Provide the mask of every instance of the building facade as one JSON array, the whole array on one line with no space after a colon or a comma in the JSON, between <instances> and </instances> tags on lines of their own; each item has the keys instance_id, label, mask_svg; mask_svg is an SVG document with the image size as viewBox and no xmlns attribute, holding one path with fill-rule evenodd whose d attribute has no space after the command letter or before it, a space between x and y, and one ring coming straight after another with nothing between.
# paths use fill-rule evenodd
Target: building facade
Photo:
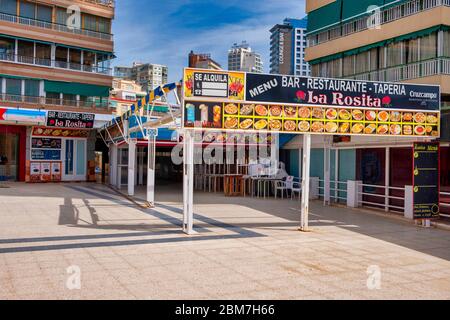
<instances>
[{"instance_id":1,"label":"building facade","mask_svg":"<svg viewBox=\"0 0 450 320\"><path fill-rule=\"evenodd\" d=\"M147 64L142 63L134 62L131 67L119 66L114 68L114 75L121 78L134 81L140 85L145 92L147 92L157 87L168 83L168 67L163 65L154 64L146 63Z\"/></svg>"},{"instance_id":2,"label":"building facade","mask_svg":"<svg viewBox=\"0 0 450 320\"><path fill-rule=\"evenodd\" d=\"M300 19L294 19L286 18L283 22L283 24L276 24L270 31L271 35L270 40L270 73L303 76L309 76L311 71L309 63L305 61L306 38L307 24L307 17Z\"/></svg>"},{"instance_id":3,"label":"building facade","mask_svg":"<svg viewBox=\"0 0 450 320\"><path fill-rule=\"evenodd\" d=\"M450 166L448 160L450 153L449 143L450 133L449 121L450 85L450 1L395 0L326 0L322 1L306 1L308 20L306 59L312 66L312 76L373 81L402 82L441 85L442 94L441 147L441 191L450 191ZM332 143L332 180L343 184L335 189L342 189L346 180L357 180L373 187L364 187L363 203L379 203L378 207L388 210L401 210L405 187L413 184L413 155L412 148L414 140L409 139L381 138L372 139L353 137L350 141ZM324 174L324 151L319 140L315 145L312 172L323 180ZM450 214L449 205L441 207L444 213ZM443 203L450 203L450 199L443 195L441 199ZM286 148L293 148L296 143L292 143Z\"/></svg>"},{"instance_id":4,"label":"building facade","mask_svg":"<svg viewBox=\"0 0 450 320\"><path fill-rule=\"evenodd\" d=\"M110 107L115 110L115 115L120 116L129 110L130 106L146 95L146 92L143 91L141 86L134 81L130 80L126 80L121 78L114 78L111 92L110 101Z\"/></svg>"},{"instance_id":5,"label":"building facade","mask_svg":"<svg viewBox=\"0 0 450 320\"><path fill-rule=\"evenodd\" d=\"M228 52L228 70L233 71L237 71L259 73L263 73L263 63L261 57L261 55L253 51L247 42L243 41L239 46L236 42Z\"/></svg>"},{"instance_id":6,"label":"building facade","mask_svg":"<svg viewBox=\"0 0 450 320\"><path fill-rule=\"evenodd\" d=\"M218 70L222 70L222 69L221 65L214 60L212 59L210 54L198 54L191 51L189 54L188 60L188 64L189 68L198 68L203 69Z\"/></svg>"},{"instance_id":7,"label":"building facade","mask_svg":"<svg viewBox=\"0 0 450 320\"><path fill-rule=\"evenodd\" d=\"M38 2L21 0L0 0L0 180L36 182L57 181L82 181L89 180L94 166L96 134L94 127L101 121L106 121L112 117L108 99L112 81L110 62L114 57L114 47L111 29L115 8L113 0L98 1L76 0L70 2L59 0L42 0ZM73 4L77 10L73 11Z\"/></svg>"}]
</instances>

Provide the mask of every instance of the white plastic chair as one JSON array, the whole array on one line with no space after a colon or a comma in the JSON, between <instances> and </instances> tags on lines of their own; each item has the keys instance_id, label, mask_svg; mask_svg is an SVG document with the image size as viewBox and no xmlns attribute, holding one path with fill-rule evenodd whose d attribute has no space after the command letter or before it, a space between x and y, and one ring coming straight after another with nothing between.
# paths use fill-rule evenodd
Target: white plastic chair
<instances>
[{"instance_id":1,"label":"white plastic chair","mask_svg":"<svg viewBox=\"0 0 450 320\"><path fill-rule=\"evenodd\" d=\"M286 195L288 189L286 183L286 182L279 180L274 182L275 196L276 200L278 196L278 192L281 191L282 199L284 199L284 194L286 191Z\"/></svg>"}]
</instances>

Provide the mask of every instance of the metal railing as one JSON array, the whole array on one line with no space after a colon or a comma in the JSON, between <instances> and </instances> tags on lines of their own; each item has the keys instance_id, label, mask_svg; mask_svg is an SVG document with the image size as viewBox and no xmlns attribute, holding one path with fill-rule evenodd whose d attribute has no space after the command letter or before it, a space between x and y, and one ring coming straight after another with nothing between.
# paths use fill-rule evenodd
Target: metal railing
<instances>
[{"instance_id":1,"label":"metal railing","mask_svg":"<svg viewBox=\"0 0 450 320\"><path fill-rule=\"evenodd\" d=\"M404 213L405 209L404 205L405 199L405 187L396 187L366 184L362 184L362 192L358 194L361 198L360 205L368 207L381 208L388 212L393 211L400 212ZM372 201L364 200L365 197L372 197L382 199L384 199L384 202L376 202ZM398 191L403 192L403 196L395 196L391 195L391 191ZM384 193L377 193L367 192L367 188L370 188L376 190L384 191ZM403 205L399 206L391 204L392 200L402 201Z\"/></svg>"},{"instance_id":2,"label":"metal railing","mask_svg":"<svg viewBox=\"0 0 450 320\"><path fill-rule=\"evenodd\" d=\"M0 54L0 61L4 61L20 63L41 66L58 68L86 72L101 74L106 75L112 75L112 68L108 68L96 66L88 65L82 65L82 64L63 61L51 60L52 59L32 57L19 55L9 54Z\"/></svg>"},{"instance_id":3,"label":"metal railing","mask_svg":"<svg viewBox=\"0 0 450 320\"><path fill-rule=\"evenodd\" d=\"M450 202L441 202L440 205L443 208L448 208L448 211L450 211ZM440 194L442 200L442 196L446 196L450 198L450 192L441 192ZM450 218L450 214L443 213L439 214L443 217Z\"/></svg>"},{"instance_id":4,"label":"metal railing","mask_svg":"<svg viewBox=\"0 0 450 320\"><path fill-rule=\"evenodd\" d=\"M13 103L25 103L37 105L58 106L75 107L80 108L93 109L110 109L109 101L104 101L98 102L78 100L60 99L34 96L16 95L12 94L2 93L0 96L0 101L8 102Z\"/></svg>"},{"instance_id":5,"label":"metal railing","mask_svg":"<svg viewBox=\"0 0 450 320\"><path fill-rule=\"evenodd\" d=\"M101 5L113 8L115 7L115 0L82 0L82 1L99 5Z\"/></svg>"},{"instance_id":6,"label":"metal railing","mask_svg":"<svg viewBox=\"0 0 450 320\"><path fill-rule=\"evenodd\" d=\"M342 78L357 80L370 81L400 81L425 77L442 74L450 75L450 58L444 57L440 57L408 64L378 70L374 71L346 76Z\"/></svg>"},{"instance_id":7,"label":"metal railing","mask_svg":"<svg viewBox=\"0 0 450 320\"><path fill-rule=\"evenodd\" d=\"M113 35L109 33L105 33L83 29L79 29L60 24L44 21L28 18L20 17L20 16L3 13L0 13L0 21L4 21L28 26L43 28L63 32L71 33L77 35L81 35L100 39L113 41Z\"/></svg>"},{"instance_id":8,"label":"metal railing","mask_svg":"<svg viewBox=\"0 0 450 320\"><path fill-rule=\"evenodd\" d=\"M347 194L347 187L348 183L347 181L343 181L331 180L330 183L330 199L337 203L341 201L347 202L347 197L341 196L341 194ZM318 196L324 198L325 196L325 180L321 179L319 179L319 191ZM342 186L345 186L345 189L342 189Z\"/></svg>"},{"instance_id":9,"label":"metal railing","mask_svg":"<svg viewBox=\"0 0 450 320\"><path fill-rule=\"evenodd\" d=\"M450 0L413 0L381 11L379 23L382 25L428 10L441 6L450 6ZM368 18L365 16L329 29L307 36L308 47L312 47L317 45L359 32L364 31L369 29Z\"/></svg>"}]
</instances>

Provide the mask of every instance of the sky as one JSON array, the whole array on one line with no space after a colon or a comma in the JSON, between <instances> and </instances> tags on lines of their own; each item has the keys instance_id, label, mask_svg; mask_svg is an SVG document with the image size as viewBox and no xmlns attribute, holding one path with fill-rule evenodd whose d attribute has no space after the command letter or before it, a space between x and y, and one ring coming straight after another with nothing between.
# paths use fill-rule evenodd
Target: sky
<instances>
[{"instance_id":1,"label":"sky","mask_svg":"<svg viewBox=\"0 0 450 320\"><path fill-rule=\"evenodd\" d=\"M213 59L220 63L225 70L227 67L227 52L234 43L241 43L244 39L249 43L253 50L261 54L263 59L265 72L269 72L269 54L270 30L275 24L280 23L287 17L292 18L304 18L305 4L304 0L158 0L116 0L116 15L113 25L116 58L112 66L129 66L134 61L167 65L169 69L169 82L180 81L182 74L182 69L187 66L188 54L192 50L197 53L210 53Z\"/></svg>"}]
</instances>

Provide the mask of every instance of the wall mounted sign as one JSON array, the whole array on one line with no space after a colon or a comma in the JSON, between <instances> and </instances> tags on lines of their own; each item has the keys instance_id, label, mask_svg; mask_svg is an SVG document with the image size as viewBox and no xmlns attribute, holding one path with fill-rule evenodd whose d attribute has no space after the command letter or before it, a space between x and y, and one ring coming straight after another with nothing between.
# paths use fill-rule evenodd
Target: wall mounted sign
<instances>
[{"instance_id":1,"label":"wall mounted sign","mask_svg":"<svg viewBox=\"0 0 450 320\"><path fill-rule=\"evenodd\" d=\"M38 161L45 161L43 160L50 161L60 161L61 159L61 150L46 150L32 149L31 152L31 160Z\"/></svg>"},{"instance_id":2,"label":"wall mounted sign","mask_svg":"<svg viewBox=\"0 0 450 320\"><path fill-rule=\"evenodd\" d=\"M438 218L440 213L440 148L439 143L415 143L414 146L414 157L413 155L414 165L413 183L414 189L414 219L431 219Z\"/></svg>"},{"instance_id":3,"label":"wall mounted sign","mask_svg":"<svg viewBox=\"0 0 450 320\"><path fill-rule=\"evenodd\" d=\"M35 149L61 149L62 141L61 139L45 138L32 138L32 148Z\"/></svg>"},{"instance_id":4,"label":"wall mounted sign","mask_svg":"<svg viewBox=\"0 0 450 320\"><path fill-rule=\"evenodd\" d=\"M319 134L344 135L440 137L440 86L416 85L298 77L239 73L238 80L231 80L237 73L203 70L198 72L194 69L185 69L183 127L189 128L242 131L262 131L304 134L304 133ZM222 99L203 93L194 94L195 76L200 74L204 80L206 72L215 75L207 78L225 81L228 73L228 96Z\"/></svg>"},{"instance_id":5,"label":"wall mounted sign","mask_svg":"<svg viewBox=\"0 0 450 320\"><path fill-rule=\"evenodd\" d=\"M68 137L79 138L86 138L90 135L89 134L90 131L86 130L81 130L59 129L52 128L38 127L34 127L33 130L33 136L38 137L65 137L70 138Z\"/></svg>"},{"instance_id":6,"label":"wall mounted sign","mask_svg":"<svg viewBox=\"0 0 450 320\"><path fill-rule=\"evenodd\" d=\"M23 123L24 124L46 124L46 112L37 110L24 109L0 108L0 123L3 122L14 123L19 124Z\"/></svg>"},{"instance_id":7,"label":"wall mounted sign","mask_svg":"<svg viewBox=\"0 0 450 320\"><path fill-rule=\"evenodd\" d=\"M79 113L66 112L58 111L48 111L47 118L47 127L65 128L80 129L92 129L94 126L95 118L95 114Z\"/></svg>"}]
</instances>

